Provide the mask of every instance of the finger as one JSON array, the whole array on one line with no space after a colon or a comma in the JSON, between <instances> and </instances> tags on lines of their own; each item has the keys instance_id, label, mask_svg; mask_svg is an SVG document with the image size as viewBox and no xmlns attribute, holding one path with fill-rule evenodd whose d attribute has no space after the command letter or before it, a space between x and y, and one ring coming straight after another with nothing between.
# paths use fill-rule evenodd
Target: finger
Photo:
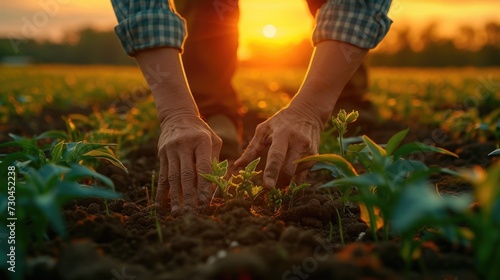
<instances>
[{"instance_id":1,"label":"finger","mask_svg":"<svg viewBox=\"0 0 500 280\"><path fill-rule=\"evenodd\" d=\"M292 181L299 185L303 183L307 177L309 170L307 169L308 170L304 170L301 172L297 172L292 179Z\"/></svg>"},{"instance_id":2,"label":"finger","mask_svg":"<svg viewBox=\"0 0 500 280\"><path fill-rule=\"evenodd\" d=\"M212 173L211 160L209 157L210 154L214 154L210 150L210 145L200 144L195 152L196 162L196 166L198 174L198 181L197 179L198 184L197 188L198 202L198 206L204 206L208 205L211 195L212 184L207 180L199 174L208 174Z\"/></svg>"},{"instance_id":3,"label":"finger","mask_svg":"<svg viewBox=\"0 0 500 280\"><path fill-rule=\"evenodd\" d=\"M297 165L296 161L301 158L304 153L304 151L302 151L296 147L291 146L289 150L288 148L288 153L282 167L278 177L277 187L284 187L289 185L291 180L295 174L297 169Z\"/></svg>"},{"instance_id":4,"label":"finger","mask_svg":"<svg viewBox=\"0 0 500 280\"><path fill-rule=\"evenodd\" d=\"M169 190L170 190L168 182L168 164L166 155L162 155L161 157L160 155L160 165L158 183L158 187L156 197L156 202L159 203L160 207L165 210L166 210L167 207L169 202Z\"/></svg>"},{"instance_id":5,"label":"finger","mask_svg":"<svg viewBox=\"0 0 500 280\"><path fill-rule=\"evenodd\" d=\"M172 212L179 211L182 204L182 193L180 179L180 162L177 153L171 152L167 152L168 164L167 163L168 169L167 180L170 187L170 191L172 208Z\"/></svg>"},{"instance_id":6,"label":"finger","mask_svg":"<svg viewBox=\"0 0 500 280\"><path fill-rule=\"evenodd\" d=\"M219 157L222 146L222 142L221 138L215 135L213 135L212 138L212 143L211 156L211 160L215 159L219 160Z\"/></svg>"},{"instance_id":7,"label":"finger","mask_svg":"<svg viewBox=\"0 0 500 280\"><path fill-rule=\"evenodd\" d=\"M234 164L236 168L237 167L240 167L245 166L252 161L256 159L259 154L267 147L266 140L267 136L262 133L260 133L261 129L257 128L254 136L247 147L244 151L240 158L236 160Z\"/></svg>"},{"instance_id":8,"label":"finger","mask_svg":"<svg viewBox=\"0 0 500 280\"><path fill-rule=\"evenodd\" d=\"M182 192L183 210L188 211L192 210L196 207L197 199L196 184L196 180L197 176L195 172L195 164L193 154L193 150L186 148L179 151L180 169L180 183L182 187Z\"/></svg>"},{"instance_id":9,"label":"finger","mask_svg":"<svg viewBox=\"0 0 500 280\"><path fill-rule=\"evenodd\" d=\"M288 148L288 140L285 138L278 138L273 140L272 144L269 150L265 169L264 170L264 188L274 188L280 171L285 161Z\"/></svg>"}]
</instances>

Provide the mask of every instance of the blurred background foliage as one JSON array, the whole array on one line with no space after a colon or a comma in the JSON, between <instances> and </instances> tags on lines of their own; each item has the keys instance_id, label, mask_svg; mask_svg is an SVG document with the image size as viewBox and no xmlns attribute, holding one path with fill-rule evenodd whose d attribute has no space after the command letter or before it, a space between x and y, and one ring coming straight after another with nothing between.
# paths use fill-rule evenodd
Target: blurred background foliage
<instances>
[{"instance_id":1,"label":"blurred background foliage","mask_svg":"<svg viewBox=\"0 0 500 280\"><path fill-rule=\"evenodd\" d=\"M407 25L400 25L391 29L386 38L370 55L370 65L375 66L404 67L460 67L464 66L489 67L500 65L500 24L492 22L484 24L482 27L460 26L458 33L451 37L438 36L439 24L430 21L425 27L417 29ZM44 40L30 40L14 41L10 38L0 38L0 62L6 62L15 57L23 57L32 63L89 64L134 65L134 61L126 56L113 31L99 31L88 27L77 31L70 32L59 42ZM241 61L241 66L306 67L309 61L313 49L311 40L307 39L297 43L293 43L271 47L261 45L265 43L256 41L248 47L253 55L249 58ZM19 46L19 52L13 47L13 43Z\"/></svg>"}]
</instances>

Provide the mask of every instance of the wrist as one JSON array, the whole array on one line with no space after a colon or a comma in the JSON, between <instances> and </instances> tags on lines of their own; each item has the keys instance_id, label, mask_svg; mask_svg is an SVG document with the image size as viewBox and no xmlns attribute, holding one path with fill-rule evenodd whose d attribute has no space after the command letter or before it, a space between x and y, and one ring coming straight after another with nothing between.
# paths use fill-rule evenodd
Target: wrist
<instances>
[{"instance_id":1,"label":"wrist","mask_svg":"<svg viewBox=\"0 0 500 280\"><path fill-rule=\"evenodd\" d=\"M324 91L305 91L302 88L290 103L288 107L298 112L305 114L317 122L321 124L322 128L330 118L336 102L338 98L339 94L335 94L331 89Z\"/></svg>"}]
</instances>

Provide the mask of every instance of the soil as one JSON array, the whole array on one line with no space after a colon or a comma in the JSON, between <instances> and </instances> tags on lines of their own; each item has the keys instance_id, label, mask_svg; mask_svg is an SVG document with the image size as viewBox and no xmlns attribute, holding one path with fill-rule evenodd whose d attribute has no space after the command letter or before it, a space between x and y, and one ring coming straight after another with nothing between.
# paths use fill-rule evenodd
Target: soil
<instances>
[{"instance_id":1,"label":"soil","mask_svg":"<svg viewBox=\"0 0 500 280\"><path fill-rule=\"evenodd\" d=\"M29 269L27 279L277 279L481 279L474 267L472 255L469 250L442 242L424 246L421 256L412 263L408 269L399 254L400 245L396 236L386 242L374 243L366 226L359 218L359 208L355 205L347 205L346 211L340 213L345 246L341 242L336 209L341 207L338 199L332 200L326 192L317 188L328 179L322 173L311 173L309 179L313 186L299 193L292 207L286 204L275 214L270 214L263 205L254 205L248 200L237 199L206 209L203 213L174 216L158 212L163 242L160 243L154 216L146 198L146 188L150 188L152 174L158 171L155 143L145 143L142 147L130 153L124 161L130 172L127 174L111 165L103 163L98 171L110 177L124 197L108 204L110 213L106 215L104 202L100 199L86 199L75 201L65 208L69 238L64 241L52 234L43 246L31 245L29 251ZM475 165L488 166L491 160L485 156L495 148L493 141L485 143L463 143L451 139L437 144L459 154L459 159L429 154L423 159L427 164L437 164L443 167L456 168ZM29 120L34 124L25 126L26 120L15 120L2 128L1 143L7 140L6 132L29 135L36 134L48 129L63 129L63 124L56 121L55 112L50 111ZM397 123L386 123L373 126L366 125L361 132L382 143L405 126ZM455 178L439 175L432 178L442 192L458 193L470 190L470 185ZM421 127L411 130L409 141L433 139L434 129ZM256 124L262 120L257 113L248 113L246 119L246 140L250 137Z\"/></svg>"}]
</instances>

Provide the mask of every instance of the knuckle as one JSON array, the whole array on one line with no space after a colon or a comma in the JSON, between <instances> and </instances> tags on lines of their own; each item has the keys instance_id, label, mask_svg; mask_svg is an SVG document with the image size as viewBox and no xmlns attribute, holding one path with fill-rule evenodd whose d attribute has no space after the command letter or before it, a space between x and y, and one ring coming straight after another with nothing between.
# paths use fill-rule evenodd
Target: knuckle
<instances>
[{"instance_id":1,"label":"knuckle","mask_svg":"<svg viewBox=\"0 0 500 280\"><path fill-rule=\"evenodd\" d=\"M212 137L212 141L213 145L222 145L223 141L222 140L219 136L215 135Z\"/></svg>"},{"instance_id":2,"label":"knuckle","mask_svg":"<svg viewBox=\"0 0 500 280\"><path fill-rule=\"evenodd\" d=\"M179 183L181 178L179 173L177 172L173 172L175 173L170 173L168 176L168 180L169 184L177 184Z\"/></svg>"},{"instance_id":3,"label":"knuckle","mask_svg":"<svg viewBox=\"0 0 500 280\"><path fill-rule=\"evenodd\" d=\"M298 145L300 149L305 150L310 150L313 144L313 141L308 137L302 134L301 134L294 136L295 140L294 142Z\"/></svg>"},{"instance_id":4,"label":"knuckle","mask_svg":"<svg viewBox=\"0 0 500 280\"><path fill-rule=\"evenodd\" d=\"M279 165L279 163L283 162L285 159L285 154L281 153L274 152L276 153L271 153L269 157L270 165L271 166L275 166Z\"/></svg>"},{"instance_id":5,"label":"knuckle","mask_svg":"<svg viewBox=\"0 0 500 280\"><path fill-rule=\"evenodd\" d=\"M276 164L270 164L266 169L266 177L270 178L274 178L278 175L279 171L278 165Z\"/></svg>"},{"instance_id":6,"label":"knuckle","mask_svg":"<svg viewBox=\"0 0 500 280\"><path fill-rule=\"evenodd\" d=\"M199 163L197 167L197 172L198 174L203 173L210 173L212 170L211 165L208 161L204 161L200 163Z\"/></svg>"},{"instance_id":7,"label":"knuckle","mask_svg":"<svg viewBox=\"0 0 500 280\"><path fill-rule=\"evenodd\" d=\"M192 170L183 170L181 173L181 177L180 175L181 180L185 181L188 180L194 180L195 174L196 173Z\"/></svg>"},{"instance_id":8,"label":"knuckle","mask_svg":"<svg viewBox=\"0 0 500 280\"><path fill-rule=\"evenodd\" d=\"M261 123L257 125L255 130L255 134L258 135L262 134L266 129L266 125L265 123Z\"/></svg>"}]
</instances>

